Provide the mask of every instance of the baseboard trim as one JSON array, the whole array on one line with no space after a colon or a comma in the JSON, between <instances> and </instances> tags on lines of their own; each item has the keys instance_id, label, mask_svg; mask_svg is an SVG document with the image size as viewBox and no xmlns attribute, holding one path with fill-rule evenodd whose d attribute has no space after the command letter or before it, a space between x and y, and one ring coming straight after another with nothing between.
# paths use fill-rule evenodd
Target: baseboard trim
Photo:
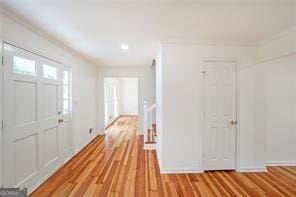
<instances>
[{"instance_id":1,"label":"baseboard trim","mask_svg":"<svg viewBox=\"0 0 296 197\"><path fill-rule=\"evenodd\" d=\"M61 163L61 164L54 168L48 173L38 180L37 183L36 183L30 188L28 188L28 195L30 195L38 188L50 177L62 167L65 163Z\"/></svg>"},{"instance_id":2,"label":"baseboard trim","mask_svg":"<svg viewBox=\"0 0 296 197\"><path fill-rule=\"evenodd\" d=\"M296 166L296 161L267 161L266 164L268 166Z\"/></svg>"},{"instance_id":3,"label":"baseboard trim","mask_svg":"<svg viewBox=\"0 0 296 197\"><path fill-rule=\"evenodd\" d=\"M248 172L267 172L267 168L264 166L261 166L257 167L242 167L235 171L239 172L243 172L241 173Z\"/></svg>"},{"instance_id":4,"label":"baseboard trim","mask_svg":"<svg viewBox=\"0 0 296 197\"><path fill-rule=\"evenodd\" d=\"M183 174L185 173L188 174L186 173L190 174L203 173L204 171L200 168L163 168L161 169L160 170L161 174Z\"/></svg>"},{"instance_id":5,"label":"baseboard trim","mask_svg":"<svg viewBox=\"0 0 296 197\"><path fill-rule=\"evenodd\" d=\"M144 148L143 146L144 150L156 150L156 143L151 144L147 143L144 143Z\"/></svg>"},{"instance_id":6,"label":"baseboard trim","mask_svg":"<svg viewBox=\"0 0 296 197\"><path fill-rule=\"evenodd\" d=\"M75 148L73 156L79 153L80 152L88 145L93 141L99 136L103 136L105 135L95 133L89 140L85 142L76 149Z\"/></svg>"},{"instance_id":7,"label":"baseboard trim","mask_svg":"<svg viewBox=\"0 0 296 197\"><path fill-rule=\"evenodd\" d=\"M30 188L28 188L28 192L29 196L31 194L37 189L49 178L61 168L73 159L84 149L90 144L98 137L102 135L101 134L97 134L88 142L84 144L72 153L64 162L62 162L55 168L50 172L41 178Z\"/></svg>"},{"instance_id":8,"label":"baseboard trim","mask_svg":"<svg viewBox=\"0 0 296 197\"><path fill-rule=\"evenodd\" d=\"M121 117L123 117L123 115L120 115L115 118L109 123L104 127L104 130L106 130L111 126Z\"/></svg>"}]
</instances>

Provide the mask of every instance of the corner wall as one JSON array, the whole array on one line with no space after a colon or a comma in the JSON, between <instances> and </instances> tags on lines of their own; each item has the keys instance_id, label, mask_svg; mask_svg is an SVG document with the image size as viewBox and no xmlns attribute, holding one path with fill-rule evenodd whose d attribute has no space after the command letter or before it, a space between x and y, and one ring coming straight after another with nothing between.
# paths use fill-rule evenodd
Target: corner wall
<instances>
[{"instance_id":1,"label":"corner wall","mask_svg":"<svg viewBox=\"0 0 296 197\"><path fill-rule=\"evenodd\" d=\"M254 71L261 72L260 78L262 78L259 82L265 91L261 95L261 100L258 104L259 109L265 109L264 113L260 121L264 125L266 134L266 164L273 166L296 166L296 155L295 153L296 147L296 78L296 27L274 36L264 41L258 48L258 56L262 62L251 68ZM254 79L258 81L259 78Z\"/></svg>"}]
</instances>

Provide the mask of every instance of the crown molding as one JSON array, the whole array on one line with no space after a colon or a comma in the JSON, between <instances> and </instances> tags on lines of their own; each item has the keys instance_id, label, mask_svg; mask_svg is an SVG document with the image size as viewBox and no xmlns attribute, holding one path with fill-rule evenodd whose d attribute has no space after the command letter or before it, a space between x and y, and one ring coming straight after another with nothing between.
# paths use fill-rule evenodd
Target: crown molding
<instances>
[{"instance_id":1,"label":"crown molding","mask_svg":"<svg viewBox=\"0 0 296 197\"><path fill-rule=\"evenodd\" d=\"M268 37L257 43L257 46L260 46L268 44L274 41L286 38L291 36L292 37L296 37L296 26L294 26L290 28L278 33Z\"/></svg>"}]
</instances>

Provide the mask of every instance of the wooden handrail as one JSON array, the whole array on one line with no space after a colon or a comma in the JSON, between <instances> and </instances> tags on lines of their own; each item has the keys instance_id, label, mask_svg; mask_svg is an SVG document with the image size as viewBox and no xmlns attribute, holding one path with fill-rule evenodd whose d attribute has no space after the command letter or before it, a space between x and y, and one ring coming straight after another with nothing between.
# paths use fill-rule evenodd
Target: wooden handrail
<instances>
[{"instance_id":1,"label":"wooden handrail","mask_svg":"<svg viewBox=\"0 0 296 197\"><path fill-rule=\"evenodd\" d=\"M151 111L156 108L156 103L154 103L154 104L150 106L150 107L146 110Z\"/></svg>"}]
</instances>

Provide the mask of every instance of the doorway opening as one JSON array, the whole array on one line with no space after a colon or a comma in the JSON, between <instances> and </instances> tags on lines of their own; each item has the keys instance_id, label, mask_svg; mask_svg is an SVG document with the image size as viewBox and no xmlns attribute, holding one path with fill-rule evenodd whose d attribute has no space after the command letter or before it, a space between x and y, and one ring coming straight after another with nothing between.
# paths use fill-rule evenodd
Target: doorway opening
<instances>
[{"instance_id":1,"label":"doorway opening","mask_svg":"<svg viewBox=\"0 0 296 197\"><path fill-rule=\"evenodd\" d=\"M105 130L114 123L115 123L118 118L124 116L138 116L139 112L139 89L138 78L121 78L109 77L104 79L104 118Z\"/></svg>"}]
</instances>

